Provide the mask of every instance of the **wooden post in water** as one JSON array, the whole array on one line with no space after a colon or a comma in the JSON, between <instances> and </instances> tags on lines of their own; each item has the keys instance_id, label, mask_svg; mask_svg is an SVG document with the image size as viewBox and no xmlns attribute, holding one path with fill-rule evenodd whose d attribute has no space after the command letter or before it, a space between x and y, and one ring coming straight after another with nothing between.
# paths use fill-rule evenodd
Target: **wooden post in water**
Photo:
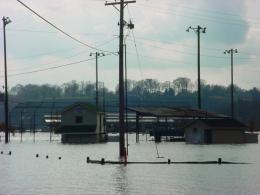
<instances>
[{"instance_id":1,"label":"wooden post in water","mask_svg":"<svg viewBox=\"0 0 260 195\"><path fill-rule=\"evenodd\" d=\"M8 138L8 142L10 142L10 135L12 128L11 130L12 125L11 114L11 112L9 112L9 125ZM14 133L14 130L13 131ZM0 139L0 141L1 141L1 140Z\"/></svg>"},{"instance_id":2,"label":"wooden post in water","mask_svg":"<svg viewBox=\"0 0 260 195\"><path fill-rule=\"evenodd\" d=\"M20 114L20 142L22 142L22 138L23 126L23 110Z\"/></svg>"},{"instance_id":3,"label":"wooden post in water","mask_svg":"<svg viewBox=\"0 0 260 195\"><path fill-rule=\"evenodd\" d=\"M136 113L136 143L139 143L139 115L140 114Z\"/></svg>"},{"instance_id":4,"label":"wooden post in water","mask_svg":"<svg viewBox=\"0 0 260 195\"><path fill-rule=\"evenodd\" d=\"M33 140L35 144L35 131L36 129L35 120L36 114L34 110L33 117Z\"/></svg>"},{"instance_id":5,"label":"wooden post in water","mask_svg":"<svg viewBox=\"0 0 260 195\"><path fill-rule=\"evenodd\" d=\"M50 129L50 143L52 140L52 133L51 135L52 131L52 109L51 112L51 116Z\"/></svg>"},{"instance_id":6,"label":"wooden post in water","mask_svg":"<svg viewBox=\"0 0 260 195\"><path fill-rule=\"evenodd\" d=\"M104 165L105 163L105 159L103 157L101 160L101 165Z\"/></svg>"}]
</instances>

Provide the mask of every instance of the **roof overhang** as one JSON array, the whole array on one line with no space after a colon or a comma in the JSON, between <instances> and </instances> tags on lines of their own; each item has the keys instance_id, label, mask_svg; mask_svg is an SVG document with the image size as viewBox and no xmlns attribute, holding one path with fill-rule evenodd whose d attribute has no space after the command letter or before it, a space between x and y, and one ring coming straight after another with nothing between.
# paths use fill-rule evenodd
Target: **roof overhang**
<instances>
[{"instance_id":1,"label":"roof overhang","mask_svg":"<svg viewBox=\"0 0 260 195\"><path fill-rule=\"evenodd\" d=\"M129 107L128 110L134 112L138 115L143 116L163 117L178 118L192 118L190 119L199 118L229 118L226 116L209 112L201 110L195 109L186 108L168 107Z\"/></svg>"}]
</instances>

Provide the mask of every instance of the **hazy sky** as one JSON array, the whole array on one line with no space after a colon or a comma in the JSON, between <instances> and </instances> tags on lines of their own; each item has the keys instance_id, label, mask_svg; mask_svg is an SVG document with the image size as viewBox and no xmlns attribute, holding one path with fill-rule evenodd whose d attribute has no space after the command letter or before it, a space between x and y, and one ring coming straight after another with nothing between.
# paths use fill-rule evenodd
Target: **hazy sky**
<instances>
[{"instance_id":1,"label":"hazy sky","mask_svg":"<svg viewBox=\"0 0 260 195\"><path fill-rule=\"evenodd\" d=\"M148 78L153 78L162 81L171 81L179 77L188 77L195 81L197 77L197 35L193 32L186 32L187 27L200 25L207 28L206 34L201 34L201 78L212 84L228 85L230 81L230 56L222 54L224 50L232 48L238 49L239 53L234 56L234 83L244 88L260 87L260 15L259 11L260 1L254 0L167 0L137 0L136 4L131 4L125 8L125 21L131 19L136 26L132 33L125 29L127 49L128 71L130 79L138 80ZM7 42L8 60L9 86L31 83L38 84L48 83L53 84L60 84L72 80L95 81L95 61L90 61L32 74L14 75L26 72L72 63L91 58L88 53L95 51L72 40L62 34L33 14L15 0L0 0L0 16L9 16L13 23L7 24ZM47 19L78 39L90 45L109 51L118 51L118 37L119 29L117 24L119 20L119 12L111 6L105 6L103 0L21 0ZM118 56L111 55L99 59L100 81L104 81L110 89L114 89L118 81ZM1 24L0 49L0 85L3 86L3 69L4 65L3 56L3 45L2 26ZM136 40L136 49L134 43L133 32Z\"/></svg>"}]
</instances>

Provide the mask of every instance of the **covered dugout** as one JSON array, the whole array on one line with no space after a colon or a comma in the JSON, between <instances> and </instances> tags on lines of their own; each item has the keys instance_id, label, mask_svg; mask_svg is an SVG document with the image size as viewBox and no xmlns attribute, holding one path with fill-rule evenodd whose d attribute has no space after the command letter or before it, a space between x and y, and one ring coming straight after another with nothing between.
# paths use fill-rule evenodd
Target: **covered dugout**
<instances>
[{"instance_id":1,"label":"covered dugout","mask_svg":"<svg viewBox=\"0 0 260 195\"><path fill-rule=\"evenodd\" d=\"M204 119L229 118L226 116L201 110L188 108L166 107L129 107L128 110L136 114L136 142L139 142L139 136L140 128L146 125L141 124L146 122L142 118L149 118L153 120L149 130L151 131L156 141L160 141L162 136L173 136L177 135L181 132L184 137L184 132L181 127L185 126L193 120L200 119Z\"/></svg>"}]
</instances>

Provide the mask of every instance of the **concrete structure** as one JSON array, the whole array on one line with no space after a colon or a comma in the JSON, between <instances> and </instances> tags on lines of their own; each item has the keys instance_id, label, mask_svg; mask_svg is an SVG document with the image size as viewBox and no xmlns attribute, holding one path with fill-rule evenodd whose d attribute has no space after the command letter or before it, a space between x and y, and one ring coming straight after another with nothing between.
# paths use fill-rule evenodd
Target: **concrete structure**
<instances>
[{"instance_id":1,"label":"concrete structure","mask_svg":"<svg viewBox=\"0 0 260 195\"><path fill-rule=\"evenodd\" d=\"M95 107L90 104L84 103L77 103L67 108L61 112L61 122L60 127L54 132L62 135L62 143L92 143L106 141L107 137L107 134L105 126L105 120L104 113L98 111Z\"/></svg>"},{"instance_id":2,"label":"concrete structure","mask_svg":"<svg viewBox=\"0 0 260 195\"><path fill-rule=\"evenodd\" d=\"M238 121L231 119L199 119L194 121L188 125L184 128L185 132L185 137L186 143L197 144L234 144L253 143L257 143L258 138L258 134L253 134L245 133L248 127L242 123Z\"/></svg>"}]
</instances>

